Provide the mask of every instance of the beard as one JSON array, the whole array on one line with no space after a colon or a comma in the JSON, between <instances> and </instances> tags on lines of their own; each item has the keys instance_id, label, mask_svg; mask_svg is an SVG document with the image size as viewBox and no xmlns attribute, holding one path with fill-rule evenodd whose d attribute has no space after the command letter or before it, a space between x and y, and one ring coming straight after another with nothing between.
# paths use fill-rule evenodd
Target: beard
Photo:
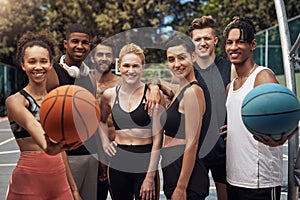
<instances>
[{"instance_id":1,"label":"beard","mask_svg":"<svg viewBox=\"0 0 300 200\"><path fill-rule=\"evenodd\" d=\"M95 68L100 74L104 74L109 72L114 66L114 63L101 62L103 63L99 63ZM100 65L106 65L105 69L104 67L100 67Z\"/></svg>"}]
</instances>

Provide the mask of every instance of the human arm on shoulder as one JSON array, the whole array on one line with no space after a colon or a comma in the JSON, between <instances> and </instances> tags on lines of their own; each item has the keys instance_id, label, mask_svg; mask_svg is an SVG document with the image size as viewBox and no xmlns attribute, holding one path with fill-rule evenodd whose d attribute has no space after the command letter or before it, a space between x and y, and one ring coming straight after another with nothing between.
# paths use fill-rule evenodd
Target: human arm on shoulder
<instances>
[{"instance_id":1,"label":"human arm on shoulder","mask_svg":"<svg viewBox=\"0 0 300 200\"><path fill-rule=\"evenodd\" d=\"M74 198L74 200L82 200L82 198L81 198L75 181L71 171L69 163L66 152L64 150L62 153L62 158L65 166L67 179L71 190Z\"/></svg>"},{"instance_id":2,"label":"human arm on shoulder","mask_svg":"<svg viewBox=\"0 0 300 200\"><path fill-rule=\"evenodd\" d=\"M165 81L158 79L152 79L151 81L147 83L147 85L150 91L149 98L148 96L147 102L145 106L145 109L153 109L154 105L160 102L163 96L160 95L160 91L162 91L165 96L171 101L173 98L175 93L174 90L174 86L172 87L173 86L169 83Z\"/></svg>"},{"instance_id":3,"label":"human arm on shoulder","mask_svg":"<svg viewBox=\"0 0 300 200\"><path fill-rule=\"evenodd\" d=\"M179 178L175 189L172 196L172 199L186 199L186 189L196 162L198 146L203 116L205 112L206 108L205 100L203 92L201 88L195 85L191 86L193 87L188 88L184 94L183 100L183 104L185 117L186 144L186 148L184 152L182 166ZM195 104L195 99L197 100Z\"/></svg>"}]
</instances>

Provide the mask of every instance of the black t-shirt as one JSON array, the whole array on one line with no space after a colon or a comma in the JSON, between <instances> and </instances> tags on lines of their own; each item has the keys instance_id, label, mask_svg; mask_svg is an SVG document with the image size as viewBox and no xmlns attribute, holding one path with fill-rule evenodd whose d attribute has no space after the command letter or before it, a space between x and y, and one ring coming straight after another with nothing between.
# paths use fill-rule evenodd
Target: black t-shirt
<instances>
[{"instance_id":1,"label":"black t-shirt","mask_svg":"<svg viewBox=\"0 0 300 200\"><path fill-rule=\"evenodd\" d=\"M95 88L91 78L90 79L90 75L86 76L82 76L78 78L74 78L68 75L68 73L57 63L53 66L55 70L58 77L59 83L60 86L65 85L77 85L83 87L88 90L95 96L96 92L96 88ZM95 138L97 134L94 134L93 136L86 141L85 141L83 145L79 146L77 149L71 150L66 151L67 155L87 155L93 153L97 153L97 147L96 140Z\"/></svg>"},{"instance_id":2,"label":"black t-shirt","mask_svg":"<svg viewBox=\"0 0 300 200\"><path fill-rule=\"evenodd\" d=\"M201 69L196 62L194 65L194 69L196 78L203 90L206 102L206 115L203 119L202 127L199 144L201 149L199 153L199 157L202 158L206 165L215 165L220 164L226 162L226 143L223 138L219 136L220 130L219 131L220 126L226 123L226 109L225 105L226 97L226 85L230 82L231 70L231 63L230 61L219 56L216 56L214 63L206 69ZM214 146L211 144L213 141ZM212 140L209 143L208 140ZM207 135L209 132L210 136Z\"/></svg>"}]
</instances>

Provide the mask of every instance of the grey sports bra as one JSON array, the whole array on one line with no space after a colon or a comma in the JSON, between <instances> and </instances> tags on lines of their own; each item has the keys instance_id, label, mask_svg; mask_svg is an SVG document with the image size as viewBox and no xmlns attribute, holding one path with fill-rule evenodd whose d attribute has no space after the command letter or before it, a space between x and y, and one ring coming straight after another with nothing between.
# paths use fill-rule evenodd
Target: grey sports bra
<instances>
[{"instance_id":1,"label":"grey sports bra","mask_svg":"<svg viewBox=\"0 0 300 200\"><path fill-rule=\"evenodd\" d=\"M18 92L25 97L28 100L29 104L28 109L33 115L38 122L40 120L39 113L40 107L36 102L33 97L29 94L23 89ZM15 122L13 120L11 123L10 121L10 126L15 138L17 139L20 138L31 137L27 130L26 130Z\"/></svg>"}]
</instances>

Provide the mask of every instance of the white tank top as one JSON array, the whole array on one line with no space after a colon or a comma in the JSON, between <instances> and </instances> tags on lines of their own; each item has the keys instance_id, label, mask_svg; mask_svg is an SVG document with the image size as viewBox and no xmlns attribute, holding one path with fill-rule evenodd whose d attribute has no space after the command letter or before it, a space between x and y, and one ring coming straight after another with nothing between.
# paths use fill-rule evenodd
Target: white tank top
<instances>
[{"instance_id":1,"label":"white tank top","mask_svg":"<svg viewBox=\"0 0 300 200\"><path fill-rule=\"evenodd\" d=\"M227 151L226 149L227 156L226 160L227 178L228 183L234 186L249 188L262 188L278 186L282 184L282 146L276 147L270 147L261 143L254 139L252 134L246 128L243 123L241 115L241 108L243 99L254 87L255 78L260 71L269 68L260 66L255 69L255 70L247 79L243 85L238 90L233 90L233 84L235 80L231 82L226 102L228 126L227 141Z\"/></svg>"}]
</instances>

